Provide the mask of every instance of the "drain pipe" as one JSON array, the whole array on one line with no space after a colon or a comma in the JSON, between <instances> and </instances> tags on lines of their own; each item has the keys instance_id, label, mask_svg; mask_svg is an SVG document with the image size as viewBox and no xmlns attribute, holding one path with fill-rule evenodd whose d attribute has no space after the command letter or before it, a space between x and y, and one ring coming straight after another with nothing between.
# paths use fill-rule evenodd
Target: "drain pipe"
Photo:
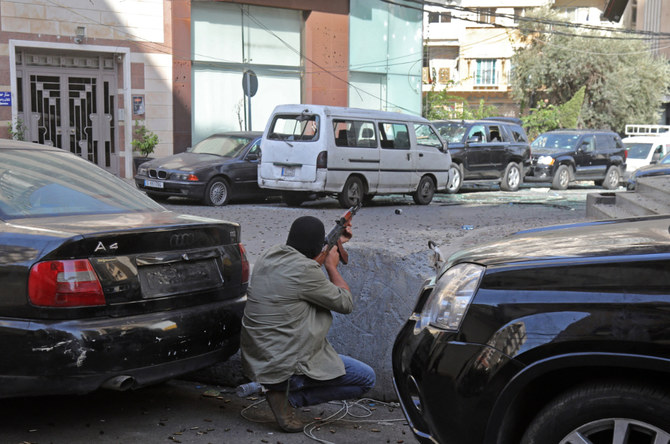
<instances>
[{"instance_id":1,"label":"drain pipe","mask_svg":"<svg viewBox=\"0 0 670 444\"><path fill-rule=\"evenodd\" d=\"M133 377L126 375L119 375L105 381L101 386L101 388L109 389L119 391L125 391L131 388L135 383L135 381Z\"/></svg>"}]
</instances>

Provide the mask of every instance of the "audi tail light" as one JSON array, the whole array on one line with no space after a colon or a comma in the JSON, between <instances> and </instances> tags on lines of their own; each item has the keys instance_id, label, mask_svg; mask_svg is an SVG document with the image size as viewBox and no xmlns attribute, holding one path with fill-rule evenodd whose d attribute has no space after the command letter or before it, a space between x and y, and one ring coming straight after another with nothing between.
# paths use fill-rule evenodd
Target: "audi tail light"
<instances>
[{"instance_id":1,"label":"audi tail light","mask_svg":"<svg viewBox=\"0 0 670 444\"><path fill-rule=\"evenodd\" d=\"M86 258L77 260L49 261L38 263L31 268L28 285L28 294L31 303L37 306L52 307L72 307L105 305L106 301L101 285L91 264Z\"/></svg>"},{"instance_id":2,"label":"audi tail light","mask_svg":"<svg viewBox=\"0 0 670 444\"><path fill-rule=\"evenodd\" d=\"M241 259L242 271L241 281L243 285L244 284L248 283L250 274L250 268L249 263L247 257L245 248L241 242L239 245Z\"/></svg>"}]
</instances>

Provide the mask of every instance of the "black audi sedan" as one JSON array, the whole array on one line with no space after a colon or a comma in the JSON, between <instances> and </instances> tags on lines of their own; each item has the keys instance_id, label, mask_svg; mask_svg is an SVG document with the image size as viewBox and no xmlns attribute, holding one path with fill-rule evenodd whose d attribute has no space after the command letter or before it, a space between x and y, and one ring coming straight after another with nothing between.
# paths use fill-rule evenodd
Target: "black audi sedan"
<instances>
[{"instance_id":1,"label":"black audi sedan","mask_svg":"<svg viewBox=\"0 0 670 444\"><path fill-rule=\"evenodd\" d=\"M593 222L525 231L496 242L480 245L452 255L420 291L414 312L398 334L392 352L394 381L404 412L420 443L601 444L666 443L670 441L670 234L670 216L651 216L643 218Z\"/></svg>"},{"instance_id":2,"label":"black audi sedan","mask_svg":"<svg viewBox=\"0 0 670 444\"><path fill-rule=\"evenodd\" d=\"M259 188L257 182L257 169L261 154L260 144L262 132L227 132L212 135L201 141L185 152L162 158L151 160L140 165L135 176L136 186L152 198L159 201L164 200L172 196L183 197L200 201L206 205L219 206L225 205L232 200L267 197L277 193Z\"/></svg>"},{"instance_id":3,"label":"black audi sedan","mask_svg":"<svg viewBox=\"0 0 670 444\"><path fill-rule=\"evenodd\" d=\"M238 350L241 317L245 304L249 270L239 224L172 213L120 179L85 160L64 150L23 142L0 139L0 335L0 398L36 395L85 393L101 388L124 390L156 383L223 361Z\"/></svg>"}]
</instances>

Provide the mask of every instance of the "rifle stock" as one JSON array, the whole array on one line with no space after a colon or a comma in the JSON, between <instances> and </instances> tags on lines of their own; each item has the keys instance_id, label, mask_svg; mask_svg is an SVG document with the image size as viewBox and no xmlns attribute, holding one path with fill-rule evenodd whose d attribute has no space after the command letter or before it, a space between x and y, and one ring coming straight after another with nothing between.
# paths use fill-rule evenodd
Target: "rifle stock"
<instances>
[{"instance_id":1,"label":"rifle stock","mask_svg":"<svg viewBox=\"0 0 670 444\"><path fill-rule=\"evenodd\" d=\"M325 245L323 249L315 259L320 265L323 265L328 254L333 247L337 247L340 257L340 261L344 264L348 264L348 254L344 248L340 238L344 232L347 225L356 213L361 207L360 201L348 210L337 220L335 225L325 237Z\"/></svg>"}]
</instances>

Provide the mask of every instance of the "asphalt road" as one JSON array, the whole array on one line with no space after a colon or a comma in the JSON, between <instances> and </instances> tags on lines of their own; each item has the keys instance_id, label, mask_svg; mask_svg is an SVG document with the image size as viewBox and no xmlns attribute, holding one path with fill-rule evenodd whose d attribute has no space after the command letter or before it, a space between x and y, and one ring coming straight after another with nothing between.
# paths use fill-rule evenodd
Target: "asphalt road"
<instances>
[{"instance_id":1,"label":"asphalt road","mask_svg":"<svg viewBox=\"0 0 670 444\"><path fill-rule=\"evenodd\" d=\"M58 396L2 400L0 404L0 443L36 443L73 444L96 443L293 443L331 442L336 443L416 443L398 406L362 399L358 405L328 404L315 406L301 414L313 423L304 434L285 434L278 429L266 403L260 398L237 398L232 387L210 386L195 382L179 380L131 392L100 391L82 396ZM410 258L416 253L426 249L428 239L436 240L447 253L465 246L505 235L526 228L584 220L586 194L603 191L589 184L578 185L560 193L546 188L525 188L515 193L500 192L496 188L469 190L457 195L438 195L429 206L416 206L409 196L378 197L368 206L363 208L354 220L354 238L351 242L352 248L372 248ZM237 221L242 225L243 239L252 263L264 249L277 242L284 242L290 223L300 215L311 214L321 218L327 224L344 212L334 199L322 199L291 209L276 201L236 204L221 208L205 207L185 201L172 201L165 207L178 212Z\"/></svg>"}]
</instances>

